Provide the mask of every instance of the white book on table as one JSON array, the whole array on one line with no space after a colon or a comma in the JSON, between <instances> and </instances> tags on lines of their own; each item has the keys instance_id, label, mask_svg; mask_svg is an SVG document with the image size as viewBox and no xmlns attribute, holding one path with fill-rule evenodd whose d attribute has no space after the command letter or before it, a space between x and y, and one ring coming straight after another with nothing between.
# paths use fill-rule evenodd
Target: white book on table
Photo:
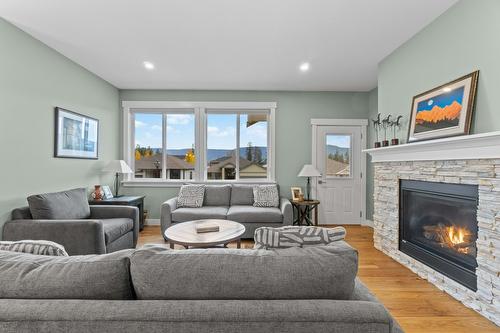
<instances>
[{"instance_id":1,"label":"white book on table","mask_svg":"<svg viewBox=\"0 0 500 333\"><path fill-rule=\"evenodd\" d=\"M202 223L204 224L200 224L196 225L196 232L199 233L218 232L220 229L218 224L216 223Z\"/></svg>"}]
</instances>

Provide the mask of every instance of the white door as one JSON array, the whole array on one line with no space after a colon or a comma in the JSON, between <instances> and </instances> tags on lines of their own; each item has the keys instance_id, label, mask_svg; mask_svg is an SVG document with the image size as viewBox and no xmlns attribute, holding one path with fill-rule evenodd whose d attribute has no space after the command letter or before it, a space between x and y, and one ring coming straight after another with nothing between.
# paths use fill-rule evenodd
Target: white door
<instances>
[{"instance_id":1,"label":"white door","mask_svg":"<svg viewBox=\"0 0 500 333\"><path fill-rule=\"evenodd\" d=\"M363 215L365 199L363 198L362 179L361 151L362 143L362 126L317 126L316 135L316 158L315 165L322 175L317 181L316 187L318 200L322 201L319 207L319 224L361 224Z\"/></svg>"}]
</instances>

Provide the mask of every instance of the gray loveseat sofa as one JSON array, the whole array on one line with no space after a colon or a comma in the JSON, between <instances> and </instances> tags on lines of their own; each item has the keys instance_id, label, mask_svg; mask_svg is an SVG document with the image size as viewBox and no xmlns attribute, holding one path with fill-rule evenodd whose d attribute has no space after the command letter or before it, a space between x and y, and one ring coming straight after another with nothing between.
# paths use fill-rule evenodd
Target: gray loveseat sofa
<instances>
[{"instance_id":1,"label":"gray loveseat sofa","mask_svg":"<svg viewBox=\"0 0 500 333\"><path fill-rule=\"evenodd\" d=\"M254 207L253 190L253 185L248 185L235 184L233 185L206 185L203 206L199 208L177 208L177 198L170 199L163 203L161 209L161 226L162 234L165 238L165 230L174 223L179 223L201 219L227 219L241 223L245 226L246 230L241 238L253 238L255 229L263 226L272 227L279 227L293 224L293 209L291 204L287 198L280 198L280 207L275 208L263 207Z\"/></svg>"},{"instance_id":2,"label":"gray loveseat sofa","mask_svg":"<svg viewBox=\"0 0 500 333\"><path fill-rule=\"evenodd\" d=\"M400 333L401 329L386 309L357 278L357 251L344 242L340 241L327 246L265 250L209 249L173 250L157 247L121 251L99 256L50 257L0 251L0 332L106 332L110 333L145 332L219 332L288 332L314 332L343 333L347 332Z\"/></svg>"},{"instance_id":3,"label":"gray loveseat sofa","mask_svg":"<svg viewBox=\"0 0 500 333\"><path fill-rule=\"evenodd\" d=\"M28 240L49 240L63 245L69 255L103 254L130 248L135 248L139 233L139 211L137 207L121 206L89 206L85 189L76 189L60 192L35 195L28 198L31 207L23 207L12 210L12 219L6 222L3 227L2 240L9 241ZM32 210L43 218L33 218Z\"/></svg>"}]
</instances>

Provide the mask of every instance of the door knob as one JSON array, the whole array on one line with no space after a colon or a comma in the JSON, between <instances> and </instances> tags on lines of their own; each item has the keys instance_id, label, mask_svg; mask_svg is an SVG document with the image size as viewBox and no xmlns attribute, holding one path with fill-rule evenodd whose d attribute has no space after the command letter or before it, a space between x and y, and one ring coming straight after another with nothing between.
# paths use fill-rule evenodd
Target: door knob
<instances>
[{"instance_id":1,"label":"door knob","mask_svg":"<svg viewBox=\"0 0 500 333\"><path fill-rule=\"evenodd\" d=\"M323 181L322 180L318 180L318 184L323 184Z\"/></svg>"}]
</instances>

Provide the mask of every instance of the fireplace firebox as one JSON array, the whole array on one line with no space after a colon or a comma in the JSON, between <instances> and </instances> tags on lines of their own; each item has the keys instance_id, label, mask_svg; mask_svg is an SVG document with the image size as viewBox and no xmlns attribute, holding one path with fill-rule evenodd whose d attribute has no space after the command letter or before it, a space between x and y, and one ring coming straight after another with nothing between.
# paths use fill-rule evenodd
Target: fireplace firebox
<instances>
[{"instance_id":1,"label":"fireplace firebox","mask_svg":"<svg viewBox=\"0 0 500 333\"><path fill-rule=\"evenodd\" d=\"M408 180L400 180L399 250L414 258L472 290L477 291L477 278L475 273L477 265L476 257L478 189L476 185L455 184Z\"/></svg>"}]
</instances>

